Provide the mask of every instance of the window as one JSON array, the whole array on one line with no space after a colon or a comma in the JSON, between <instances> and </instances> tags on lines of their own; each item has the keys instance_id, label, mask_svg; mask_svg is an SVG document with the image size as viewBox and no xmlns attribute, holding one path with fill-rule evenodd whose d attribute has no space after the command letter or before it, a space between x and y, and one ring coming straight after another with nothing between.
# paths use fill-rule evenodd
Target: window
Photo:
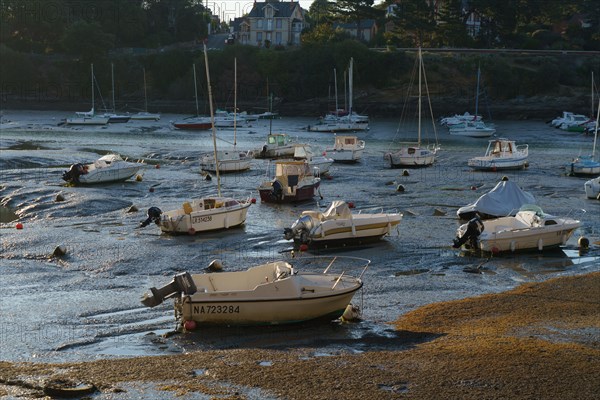
<instances>
[{"instance_id":1,"label":"window","mask_svg":"<svg viewBox=\"0 0 600 400\"><path fill-rule=\"evenodd\" d=\"M282 43L282 33L280 32L276 32L276 38L275 40L276 44L281 45Z\"/></svg>"},{"instance_id":2,"label":"window","mask_svg":"<svg viewBox=\"0 0 600 400\"><path fill-rule=\"evenodd\" d=\"M282 27L282 19L277 19L276 22L276 29L281 29Z\"/></svg>"},{"instance_id":3,"label":"window","mask_svg":"<svg viewBox=\"0 0 600 400\"><path fill-rule=\"evenodd\" d=\"M263 21L262 19L258 19L257 22L257 27L258 29L262 29L263 25Z\"/></svg>"},{"instance_id":4,"label":"window","mask_svg":"<svg viewBox=\"0 0 600 400\"><path fill-rule=\"evenodd\" d=\"M257 42L262 42L262 32L257 32Z\"/></svg>"}]
</instances>

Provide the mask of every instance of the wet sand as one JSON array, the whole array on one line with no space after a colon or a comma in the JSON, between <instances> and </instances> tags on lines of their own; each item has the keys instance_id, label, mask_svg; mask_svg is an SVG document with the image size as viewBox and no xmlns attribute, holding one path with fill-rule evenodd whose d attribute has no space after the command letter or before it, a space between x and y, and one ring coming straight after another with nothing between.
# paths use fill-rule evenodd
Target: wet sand
<instances>
[{"instance_id":1,"label":"wet sand","mask_svg":"<svg viewBox=\"0 0 600 400\"><path fill-rule=\"evenodd\" d=\"M527 283L507 292L427 305L406 314L394 322L399 348L395 351L369 351L318 356L312 348L293 348L280 350L238 349L211 351L194 351L183 355L104 360L81 363L48 364L0 362L0 396L41 397L44 382L55 378L95 384L98 389L94 398L133 398L137 392L164 397L238 399L278 398L293 399L383 399L406 398L416 399L451 398L471 399L500 398L523 399L595 399L600 391L598 365L600 358L600 272L584 275L556 278L539 283Z\"/></svg>"}]
</instances>

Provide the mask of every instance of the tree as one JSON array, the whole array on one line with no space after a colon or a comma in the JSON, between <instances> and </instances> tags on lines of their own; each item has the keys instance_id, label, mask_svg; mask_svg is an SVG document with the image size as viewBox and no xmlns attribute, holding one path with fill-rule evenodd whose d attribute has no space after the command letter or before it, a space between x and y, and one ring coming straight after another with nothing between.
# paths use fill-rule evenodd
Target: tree
<instances>
[{"instance_id":1,"label":"tree","mask_svg":"<svg viewBox=\"0 0 600 400\"><path fill-rule=\"evenodd\" d=\"M106 55L107 51L114 47L114 35L104 33L100 25L96 22L89 23L81 20L74 23L67 28L62 39L63 46L68 53L82 57L86 61L92 61Z\"/></svg>"},{"instance_id":2,"label":"tree","mask_svg":"<svg viewBox=\"0 0 600 400\"><path fill-rule=\"evenodd\" d=\"M436 26L434 2L426 0L416 0L408 2L402 2L397 9L392 19L395 25L394 34L401 37L409 37L413 45L421 47L430 43Z\"/></svg>"},{"instance_id":3,"label":"tree","mask_svg":"<svg viewBox=\"0 0 600 400\"><path fill-rule=\"evenodd\" d=\"M373 7L374 0L337 0L333 6L333 10L336 16L347 22L356 22L357 34L360 34L360 24L362 20L369 19L376 19L377 17L382 15L382 10L379 10Z\"/></svg>"},{"instance_id":4,"label":"tree","mask_svg":"<svg viewBox=\"0 0 600 400\"><path fill-rule=\"evenodd\" d=\"M436 32L439 46L444 46L459 47L466 46L469 40L465 24L465 15L462 8L462 0L449 0L440 6L438 18L439 23Z\"/></svg>"}]
</instances>

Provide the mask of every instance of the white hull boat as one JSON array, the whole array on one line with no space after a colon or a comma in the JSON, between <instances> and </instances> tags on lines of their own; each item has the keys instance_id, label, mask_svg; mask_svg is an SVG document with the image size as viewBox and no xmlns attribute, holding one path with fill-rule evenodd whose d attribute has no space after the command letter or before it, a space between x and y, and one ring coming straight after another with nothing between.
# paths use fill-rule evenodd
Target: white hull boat
<instances>
[{"instance_id":1,"label":"white hull boat","mask_svg":"<svg viewBox=\"0 0 600 400\"><path fill-rule=\"evenodd\" d=\"M325 212L315 211L303 211L299 219L294 222L291 227L284 230L284 236L286 240L292 240L299 245L319 246L337 244L344 246L351 244L361 244L379 240L390 233L392 229L400 224L403 215L399 213L352 213L347 203L343 201L334 201Z\"/></svg>"},{"instance_id":2,"label":"white hull boat","mask_svg":"<svg viewBox=\"0 0 600 400\"><path fill-rule=\"evenodd\" d=\"M296 147L305 145L295 143L287 134L281 133L271 133L267 136L267 140L261 149L253 151L254 157L257 158L292 158L296 152Z\"/></svg>"},{"instance_id":3,"label":"white hull boat","mask_svg":"<svg viewBox=\"0 0 600 400\"><path fill-rule=\"evenodd\" d=\"M441 125L450 127L461 123L467 121L481 121L482 119L481 115L473 115L468 112L463 113L465 114L459 115L461 114L456 114L450 117L445 117L440 120Z\"/></svg>"},{"instance_id":4,"label":"white hull boat","mask_svg":"<svg viewBox=\"0 0 600 400\"><path fill-rule=\"evenodd\" d=\"M319 174L327 174L334 160L323 155L316 155L310 146L305 145L303 146L298 146L295 148L294 159L299 160L304 159L308 161L309 168L313 170L317 167Z\"/></svg>"},{"instance_id":5,"label":"white hull boat","mask_svg":"<svg viewBox=\"0 0 600 400\"><path fill-rule=\"evenodd\" d=\"M478 138L485 137L489 137L493 135L496 131L496 129L487 125L482 121L464 121L454 125L449 126L449 132L451 135L458 136L474 137Z\"/></svg>"},{"instance_id":6,"label":"white hull boat","mask_svg":"<svg viewBox=\"0 0 600 400\"><path fill-rule=\"evenodd\" d=\"M326 154L336 162L348 162L346 163L358 162L361 158L365 148L365 142L359 139L355 136L336 135L334 145L332 148L326 149Z\"/></svg>"},{"instance_id":7,"label":"white hull boat","mask_svg":"<svg viewBox=\"0 0 600 400\"><path fill-rule=\"evenodd\" d=\"M236 227L245 223L248 209L251 204L251 200L247 199L242 201L227 197L205 197L189 202L184 202L181 208L163 212L159 209L155 207L151 207L148 211L148 219L141 224L141 227L147 226L151 222L155 222L160 228L162 232L176 234L188 234L192 235L198 233L227 229Z\"/></svg>"},{"instance_id":8,"label":"white hull boat","mask_svg":"<svg viewBox=\"0 0 600 400\"><path fill-rule=\"evenodd\" d=\"M71 118L67 118L65 121L66 125L106 125L109 121L109 117L101 116L97 116L91 115L93 116L79 116Z\"/></svg>"},{"instance_id":9,"label":"white hull boat","mask_svg":"<svg viewBox=\"0 0 600 400\"><path fill-rule=\"evenodd\" d=\"M586 195L587 198L600 200L600 175L599 177L592 179L589 180L585 182L584 187Z\"/></svg>"},{"instance_id":10,"label":"white hull boat","mask_svg":"<svg viewBox=\"0 0 600 400\"><path fill-rule=\"evenodd\" d=\"M252 160L245 152L233 151L219 150L217 156L219 172L224 173L245 171L250 169ZM215 158L213 153L208 153L201 156L200 166L202 170L211 172L216 171L216 167Z\"/></svg>"},{"instance_id":11,"label":"white hull boat","mask_svg":"<svg viewBox=\"0 0 600 400\"><path fill-rule=\"evenodd\" d=\"M321 180L319 176L319 171L310 168L307 160L287 161L282 160L275 162L275 169L274 178L263 182L258 189L260 196L262 202L271 203L288 203L312 200L314 196L318 193Z\"/></svg>"},{"instance_id":12,"label":"white hull boat","mask_svg":"<svg viewBox=\"0 0 600 400\"><path fill-rule=\"evenodd\" d=\"M345 257L337 257L332 261L325 259L321 260L322 267L326 267L323 272L304 271L298 266L299 260L293 262L277 261L256 266L242 271L195 274L183 273L175 276L172 282L161 288L153 288L142 297L142 303L150 308L159 305L166 298L174 298L175 315L178 322L184 327L189 326L188 321L193 321L200 326L221 325L247 326L256 325L276 325L296 323L320 319L334 320L341 317L355 294L362 286L362 276L368 265L368 260L352 258L351 262L361 261L362 271L358 277L347 275L345 269L340 273L327 272L339 267L347 268Z\"/></svg>"},{"instance_id":13,"label":"white hull boat","mask_svg":"<svg viewBox=\"0 0 600 400\"><path fill-rule=\"evenodd\" d=\"M483 170L493 170L491 171L510 169L518 169L525 168L528 164L527 160L528 154L528 145L516 145L515 141L504 139L498 139L496 140L490 140L486 152L484 156L471 158L468 162L468 166L474 169Z\"/></svg>"},{"instance_id":14,"label":"white hull boat","mask_svg":"<svg viewBox=\"0 0 600 400\"><path fill-rule=\"evenodd\" d=\"M594 129L594 139L591 154L587 155L581 155L573 160L568 166L567 164L567 170L570 175L596 175L600 174L600 161L596 160L595 153L596 155L596 147L598 136L598 124L600 120L600 99L599 101L596 120L595 123L596 125Z\"/></svg>"},{"instance_id":15,"label":"white hull boat","mask_svg":"<svg viewBox=\"0 0 600 400\"><path fill-rule=\"evenodd\" d=\"M313 125L309 125L307 129L311 132L350 132L368 130L369 128L369 123L360 121L352 121L347 117L338 117L337 121L332 119L326 120L324 119Z\"/></svg>"},{"instance_id":16,"label":"white hull boat","mask_svg":"<svg viewBox=\"0 0 600 400\"><path fill-rule=\"evenodd\" d=\"M493 253L532 250L541 251L545 249L557 247L565 244L577 228L581 226L580 221L570 218L561 218L546 214L537 206L525 205L514 217L510 216L483 221L476 218L458 228L454 245L455 249L463 246L468 250L479 250Z\"/></svg>"},{"instance_id":17,"label":"white hull boat","mask_svg":"<svg viewBox=\"0 0 600 400\"><path fill-rule=\"evenodd\" d=\"M130 120L148 120L159 121L161 116L160 115L160 114L155 113L143 112L139 112L131 115Z\"/></svg>"},{"instance_id":18,"label":"white hull boat","mask_svg":"<svg viewBox=\"0 0 600 400\"><path fill-rule=\"evenodd\" d=\"M93 163L85 164L75 164L67 171L63 173L63 180L70 183L77 184L93 184L115 182L123 181L128 179L135 175L145 164L137 162L131 162L124 160L118 154L109 154L100 158Z\"/></svg>"}]
</instances>

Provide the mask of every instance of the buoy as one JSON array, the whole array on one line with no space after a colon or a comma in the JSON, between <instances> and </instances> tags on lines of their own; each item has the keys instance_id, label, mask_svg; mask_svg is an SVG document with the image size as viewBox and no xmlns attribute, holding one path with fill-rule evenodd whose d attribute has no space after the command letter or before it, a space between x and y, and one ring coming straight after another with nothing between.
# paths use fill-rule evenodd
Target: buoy
<instances>
[{"instance_id":1,"label":"buoy","mask_svg":"<svg viewBox=\"0 0 600 400\"><path fill-rule=\"evenodd\" d=\"M153 193L154 192L154 188L152 186L150 189L149 187L149 192Z\"/></svg>"},{"instance_id":2,"label":"buoy","mask_svg":"<svg viewBox=\"0 0 600 400\"><path fill-rule=\"evenodd\" d=\"M60 257L64 256L67 252L67 250L66 246L62 245L60 245L56 247L53 253L54 256L56 257Z\"/></svg>"},{"instance_id":3,"label":"buoy","mask_svg":"<svg viewBox=\"0 0 600 400\"><path fill-rule=\"evenodd\" d=\"M61 202L65 200L64 196L60 193L58 193L55 198L56 203L57 202Z\"/></svg>"},{"instance_id":4,"label":"buoy","mask_svg":"<svg viewBox=\"0 0 600 400\"><path fill-rule=\"evenodd\" d=\"M136 175L136 178L135 178L137 182L141 182L143 179L141 174Z\"/></svg>"},{"instance_id":5,"label":"buoy","mask_svg":"<svg viewBox=\"0 0 600 400\"><path fill-rule=\"evenodd\" d=\"M509 180L508 176L503 176L501 180L504 181L508 181Z\"/></svg>"},{"instance_id":6,"label":"buoy","mask_svg":"<svg viewBox=\"0 0 600 400\"><path fill-rule=\"evenodd\" d=\"M196 231L193 227L192 227L188 229L188 234L191 235L195 235Z\"/></svg>"},{"instance_id":7,"label":"buoy","mask_svg":"<svg viewBox=\"0 0 600 400\"><path fill-rule=\"evenodd\" d=\"M327 174L326 177L327 180L332 180L333 178L331 175Z\"/></svg>"},{"instance_id":8,"label":"buoy","mask_svg":"<svg viewBox=\"0 0 600 400\"><path fill-rule=\"evenodd\" d=\"M256 198L253 198L250 200L252 204L255 204L256 202Z\"/></svg>"},{"instance_id":9,"label":"buoy","mask_svg":"<svg viewBox=\"0 0 600 400\"><path fill-rule=\"evenodd\" d=\"M409 176L410 174L408 170L404 169L402 173L402 176Z\"/></svg>"},{"instance_id":10,"label":"buoy","mask_svg":"<svg viewBox=\"0 0 600 400\"><path fill-rule=\"evenodd\" d=\"M528 168L529 167L529 163L530 162L526 161L524 163L524 168Z\"/></svg>"},{"instance_id":11,"label":"buoy","mask_svg":"<svg viewBox=\"0 0 600 400\"><path fill-rule=\"evenodd\" d=\"M352 202L348 202L347 204L350 209L351 207L351 209L355 207L354 203Z\"/></svg>"},{"instance_id":12,"label":"buoy","mask_svg":"<svg viewBox=\"0 0 600 400\"><path fill-rule=\"evenodd\" d=\"M308 249L308 245L306 244L302 244L299 246L299 250L302 252L307 251Z\"/></svg>"},{"instance_id":13,"label":"buoy","mask_svg":"<svg viewBox=\"0 0 600 400\"><path fill-rule=\"evenodd\" d=\"M584 238L583 236L578 239L578 244L580 249L588 249L589 247L589 241L585 236Z\"/></svg>"},{"instance_id":14,"label":"buoy","mask_svg":"<svg viewBox=\"0 0 600 400\"><path fill-rule=\"evenodd\" d=\"M223 270L223 264L221 260L219 259L214 259L209 263L208 268L211 271L215 272L219 272Z\"/></svg>"},{"instance_id":15,"label":"buoy","mask_svg":"<svg viewBox=\"0 0 600 400\"><path fill-rule=\"evenodd\" d=\"M160 169L160 164L156 164L155 169Z\"/></svg>"},{"instance_id":16,"label":"buoy","mask_svg":"<svg viewBox=\"0 0 600 400\"><path fill-rule=\"evenodd\" d=\"M197 327L196 322L192 320L188 320L184 322L183 326L185 331L194 331Z\"/></svg>"},{"instance_id":17,"label":"buoy","mask_svg":"<svg viewBox=\"0 0 600 400\"><path fill-rule=\"evenodd\" d=\"M128 211L128 213L135 212L139 211L138 208L134 205L132 205Z\"/></svg>"},{"instance_id":18,"label":"buoy","mask_svg":"<svg viewBox=\"0 0 600 400\"><path fill-rule=\"evenodd\" d=\"M404 192L405 190L405 189L404 185L400 184L396 187L396 191L399 192Z\"/></svg>"},{"instance_id":19,"label":"buoy","mask_svg":"<svg viewBox=\"0 0 600 400\"><path fill-rule=\"evenodd\" d=\"M477 190L477 187L473 185L473 186L470 187L471 190Z\"/></svg>"},{"instance_id":20,"label":"buoy","mask_svg":"<svg viewBox=\"0 0 600 400\"><path fill-rule=\"evenodd\" d=\"M23 229L23 224L19 222L20 223L17 223L15 227L20 230L21 229Z\"/></svg>"}]
</instances>

